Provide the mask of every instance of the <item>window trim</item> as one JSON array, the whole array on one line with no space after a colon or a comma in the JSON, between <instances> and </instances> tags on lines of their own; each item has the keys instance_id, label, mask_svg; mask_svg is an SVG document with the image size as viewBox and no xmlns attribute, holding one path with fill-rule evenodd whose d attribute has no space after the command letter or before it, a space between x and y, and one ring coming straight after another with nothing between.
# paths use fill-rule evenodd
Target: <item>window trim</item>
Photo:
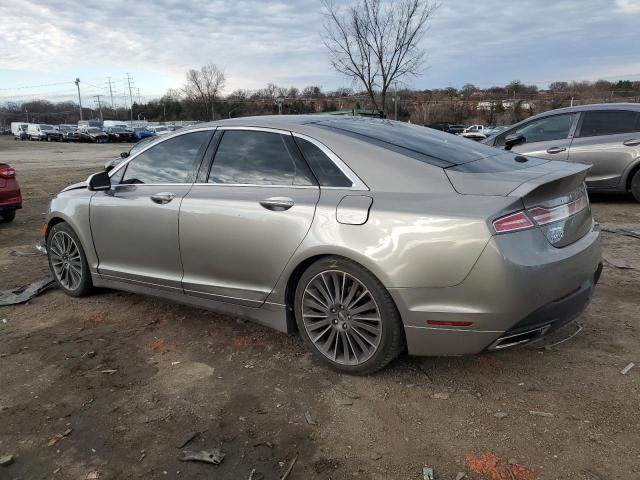
<instances>
[{"instance_id":1,"label":"window trim","mask_svg":"<svg viewBox=\"0 0 640 480\"><path fill-rule=\"evenodd\" d=\"M595 135L586 136L582 136L582 128L584 120L589 113L600 112L604 112L608 113L615 112L634 112L637 116L636 123L640 129L640 111L635 110L631 109L615 109L601 109L580 111L580 119L576 127L575 136L576 139L586 138L607 137L613 135L629 135L637 132L635 131L610 133Z\"/></svg>"},{"instance_id":2,"label":"window trim","mask_svg":"<svg viewBox=\"0 0 640 480\"><path fill-rule=\"evenodd\" d=\"M254 184L220 184L204 182L197 182L193 184L196 186L225 187L245 187L278 188L311 189L340 190L369 191L368 187L338 156L322 143L315 139L304 134L287 130L267 127L243 126L218 126L217 131L232 130L257 131L297 137L309 141L321 150L339 169L352 183L352 187L334 187L314 185L276 185ZM215 155L217 151L218 148L208 160L211 169L215 160Z\"/></svg>"},{"instance_id":3,"label":"window trim","mask_svg":"<svg viewBox=\"0 0 640 480\"><path fill-rule=\"evenodd\" d=\"M122 162L109 172L109 176L110 178L117 173L120 169L125 168L130 162L149 149L169 140L184 135L204 131L209 131L211 134L209 140L210 143L213 136L213 134L218 127L204 127L196 128L170 135L166 135L162 137L156 142L152 142L139 151ZM163 186L192 185L195 183L194 182L172 183L157 183L133 184L134 185L143 186L143 185L152 186ZM201 165L204 156L203 155L199 160ZM205 149L204 155L206 155L207 149ZM197 176L198 171L196 171L196 180Z\"/></svg>"}]
</instances>

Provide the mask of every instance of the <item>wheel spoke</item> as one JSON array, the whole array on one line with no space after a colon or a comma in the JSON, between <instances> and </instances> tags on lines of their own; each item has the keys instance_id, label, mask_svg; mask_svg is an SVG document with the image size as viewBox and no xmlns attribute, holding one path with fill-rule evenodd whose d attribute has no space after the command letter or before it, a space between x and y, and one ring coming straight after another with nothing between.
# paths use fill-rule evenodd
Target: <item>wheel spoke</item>
<instances>
[{"instance_id":1,"label":"wheel spoke","mask_svg":"<svg viewBox=\"0 0 640 480\"><path fill-rule=\"evenodd\" d=\"M329 297L330 303L335 303L335 300L331 294L331 290L328 285L324 275L324 273L322 273L321 276L322 281L326 290L326 292Z\"/></svg>"},{"instance_id":2,"label":"wheel spoke","mask_svg":"<svg viewBox=\"0 0 640 480\"><path fill-rule=\"evenodd\" d=\"M326 302L322 300L315 294L310 290L308 290L307 293L311 296L326 309L330 308L329 307L328 304L324 303Z\"/></svg>"},{"instance_id":3,"label":"wheel spoke","mask_svg":"<svg viewBox=\"0 0 640 480\"><path fill-rule=\"evenodd\" d=\"M369 300L364 304L356 308L352 309L350 309L350 311L352 315L356 315L359 313L364 312L375 309L376 307L373 301Z\"/></svg>"},{"instance_id":4,"label":"wheel spoke","mask_svg":"<svg viewBox=\"0 0 640 480\"><path fill-rule=\"evenodd\" d=\"M56 231L50 241L50 260L52 269L55 276L59 283L65 288L69 290L76 290L81 283L83 276L83 268L80 250L74 239L68 234L63 231Z\"/></svg>"}]
</instances>

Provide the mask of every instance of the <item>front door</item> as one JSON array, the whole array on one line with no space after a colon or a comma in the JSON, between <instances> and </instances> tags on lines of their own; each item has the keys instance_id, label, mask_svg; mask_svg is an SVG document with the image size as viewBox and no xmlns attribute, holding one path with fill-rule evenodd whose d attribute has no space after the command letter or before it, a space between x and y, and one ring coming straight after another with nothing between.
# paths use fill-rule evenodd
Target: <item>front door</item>
<instances>
[{"instance_id":1,"label":"front door","mask_svg":"<svg viewBox=\"0 0 640 480\"><path fill-rule=\"evenodd\" d=\"M179 135L157 143L139 153L112 174L112 190L96 193L92 198L90 208L90 220L93 238L98 258L98 270L101 276L133 282L141 282L172 289L181 289L182 270L178 238L178 221L180 204L192 185L205 149L212 132L203 130Z\"/></svg>"},{"instance_id":2,"label":"front door","mask_svg":"<svg viewBox=\"0 0 640 480\"><path fill-rule=\"evenodd\" d=\"M281 273L310 228L319 196L319 188L296 147L290 133L255 129L230 129L224 129L209 173L188 192L182 204L179 222L180 246L184 270L183 287L186 293L216 300L251 306L260 306L274 287Z\"/></svg>"}]
</instances>

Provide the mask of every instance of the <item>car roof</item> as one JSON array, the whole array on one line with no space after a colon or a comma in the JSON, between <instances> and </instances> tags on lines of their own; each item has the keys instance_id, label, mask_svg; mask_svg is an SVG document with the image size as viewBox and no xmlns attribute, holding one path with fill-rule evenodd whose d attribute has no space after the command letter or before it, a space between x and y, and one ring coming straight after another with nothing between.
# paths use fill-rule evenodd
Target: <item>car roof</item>
<instances>
[{"instance_id":1,"label":"car roof","mask_svg":"<svg viewBox=\"0 0 640 480\"><path fill-rule=\"evenodd\" d=\"M603 103L599 104L591 104L560 108L558 109L552 110L535 115L535 117L540 117L565 113L569 113L585 111L600 110L631 110L640 111L640 104L636 103Z\"/></svg>"}]
</instances>

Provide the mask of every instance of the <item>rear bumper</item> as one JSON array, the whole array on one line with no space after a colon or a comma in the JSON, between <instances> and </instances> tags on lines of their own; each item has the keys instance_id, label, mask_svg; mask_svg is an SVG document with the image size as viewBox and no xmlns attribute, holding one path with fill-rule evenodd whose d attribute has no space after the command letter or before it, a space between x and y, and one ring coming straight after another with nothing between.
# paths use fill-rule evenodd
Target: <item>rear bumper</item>
<instances>
[{"instance_id":1,"label":"rear bumper","mask_svg":"<svg viewBox=\"0 0 640 480\"><path fill-rule=\"evenodd\" d=\"M15 179L11 179L7 181L7 182L1 190L0 188L0 211L4 210L13 209L18 209L22 208L22 201L21 192L16 180Z\"/></svg>"},{"instance_id":2,"label":"rear bumper","mask_svg":"<svg viewBox=\"0 0 640 480\"><path fill-rule=\"evenodd\" d=\"M403 320L409 353L413 355L438 356L473 354L489 349L501 349L529 342L556 329L579 316L588 305L601 271L600 234L597 226L593 225L591 231L577 242L564 248L553 248L540 231L532 236L531 231L493 237L465 280L457 286L444 288L398 288L389 290L395 301ZM429 326L428 320L473 322L469 327Z\"/></svg>"}]
</instances>

